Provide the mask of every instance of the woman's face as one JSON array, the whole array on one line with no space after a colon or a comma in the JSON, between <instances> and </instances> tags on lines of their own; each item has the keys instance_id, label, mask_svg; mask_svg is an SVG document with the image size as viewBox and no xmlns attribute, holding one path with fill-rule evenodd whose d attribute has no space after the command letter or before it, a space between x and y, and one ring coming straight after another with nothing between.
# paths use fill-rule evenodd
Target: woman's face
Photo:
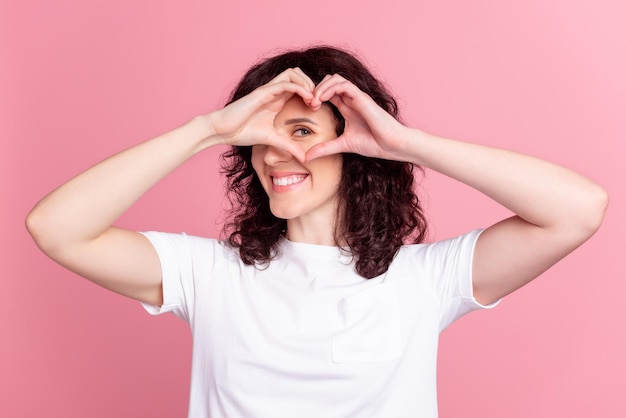
<instances>
[{"instance_id":1,"label":"woman's face","mask_svg":"<svg viewBox=\"0 0 626 418\"><path fill-rule=\"evenodd\" d=\"M337 199L337 192L342 170L342 158L340 154L323 157L307 163L301 163L289 152L267 145L254 145L252 151L252 164L269 198L271 211L276 217L289 220L299 218L303 220L309 218L329 226L334 225ZM330 108L326 105L314 112L305 104L299 96L293 96L277 115L274 121L275 129L281 134L298 143L306 151L314 145L336 138L336 120Z\"/></svg>"}]
</instances>

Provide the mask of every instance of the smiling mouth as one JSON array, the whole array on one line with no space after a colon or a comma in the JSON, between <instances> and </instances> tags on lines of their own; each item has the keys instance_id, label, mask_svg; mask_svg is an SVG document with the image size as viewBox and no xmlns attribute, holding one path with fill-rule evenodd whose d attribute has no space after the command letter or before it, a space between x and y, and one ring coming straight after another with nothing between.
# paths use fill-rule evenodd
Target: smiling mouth
<instances>
[{"instance_id":1,"label":"smiling mouth","mask_svg":"<svg viewBox=\"0 0 626 418\"><path fill-rule=\"evenodd\" d=\"M278 177L272 177L272 181L274 185L279 186L286 186L296 184L302 182L308 176L306 175L290 175L292 176Z\"/></svg>"}]
</instances>

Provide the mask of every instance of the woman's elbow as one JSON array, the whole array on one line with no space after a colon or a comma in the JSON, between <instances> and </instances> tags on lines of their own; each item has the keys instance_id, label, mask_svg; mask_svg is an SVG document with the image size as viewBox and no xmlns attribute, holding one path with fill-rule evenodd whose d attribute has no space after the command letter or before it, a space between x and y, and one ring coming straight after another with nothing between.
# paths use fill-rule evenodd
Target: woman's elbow
<instances>
[{"instance_id":1,"label":"woman's elbow","mask_svg":"<svg viewBox=\"0 0 626 418\"><path fill-rule=\"evenodd\" d=\"M600 186L596 186L593 191L591 191L586 199L586 204L580 214L581 218L580 219L581 230L587 235L587 238L591 237L600 227L603 221L609 202L609 197L607 191Z\"/></svg>"},{"instance_id":2,"label":"woman's elbow","mask_svg":"<svg viewBox=\"0 0 626 418\"><path fill-rule=\"evenodd\" d=\"M56 234L52 231L50 219L46 219L45 215L38 207L34 207L27 215L25 219L25 225L26 229L38 247L46 254L50 256L54 253L59 244L58 241L60 234Z\"/></svg>"}]
</instances>

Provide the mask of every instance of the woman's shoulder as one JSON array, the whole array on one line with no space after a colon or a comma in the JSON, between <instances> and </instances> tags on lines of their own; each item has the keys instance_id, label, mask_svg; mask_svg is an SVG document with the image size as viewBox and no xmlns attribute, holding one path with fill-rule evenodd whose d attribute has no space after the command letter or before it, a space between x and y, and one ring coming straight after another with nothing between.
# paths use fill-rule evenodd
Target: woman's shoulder
<instances>
[{"instance_id":1,"label":"woman's shoulder","mask_svg":"<svg viewBox=\"0 0 626 418\"><path fill-rule=\"evenodd\" d=\"M227 244L227 241L218 238L208 237L180 232L146 231L141 233L151 242L158 252L166 251L171 253L186 254L193 256L212 254L218 257L228 257L232 255L238 256L238 250Z\"/></svg>"},{"instance_id":2,"label":"woman's shoulder","mask_svg":"<svg viewBox=\"0 0 626 418\"><path fill-rule=\"evenodd\" d=\"M406 257L414 258L415 257L436 258L449 256L459 252L472 252L477 239L483 231L482 229L475 229L468 232L458 235L425 243L403 245L400 249L397 256L401 258Z\"/></svg>"}]
</instances>

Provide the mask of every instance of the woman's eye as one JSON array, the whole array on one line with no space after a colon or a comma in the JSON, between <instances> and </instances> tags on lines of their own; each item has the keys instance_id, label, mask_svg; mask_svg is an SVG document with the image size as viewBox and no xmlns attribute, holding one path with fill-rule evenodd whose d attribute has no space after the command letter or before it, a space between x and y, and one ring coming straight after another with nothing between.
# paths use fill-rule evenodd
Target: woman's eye
<instances>
[{"instance_id":1,"label":"woman's eye","mask_svg":"<svg viewBox=\"0 0 626 418\"><path fill-rule=\"evenodd\" d=\"M293 132L293 136L302 137L307 136L313 134L311 133L313 132L306 128L298 128Z\"/></svg>"}]
</instances>

